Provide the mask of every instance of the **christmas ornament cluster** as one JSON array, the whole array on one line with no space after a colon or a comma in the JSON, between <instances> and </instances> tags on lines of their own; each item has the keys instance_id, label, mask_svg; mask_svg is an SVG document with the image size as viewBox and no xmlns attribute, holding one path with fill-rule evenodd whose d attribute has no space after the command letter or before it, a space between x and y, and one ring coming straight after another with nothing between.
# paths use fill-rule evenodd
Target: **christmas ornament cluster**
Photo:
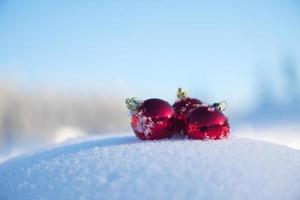
<instances>
[{"instance_id":1,"label":"christmas ornament cluster","mask_svg":"<svg viewBox=\"0 0 300 200\"><path fill-rule=\"evenodd\" d=\"M228 118L223 112L227 105L225 101L219 103L209 104L204 103L199 99L188 97L182 88L178 88L177 95L177 99L172 106L166 101L157 98L153 98L143 101L141 101L135 97L129 98L126 99L126 104L131 116L131 126L136 136L143 140L156 140L166 138L170 138L175 134L182 134L192 139L209 140L215 140L229 137L230 128Z\"/></svg>"}]
</instances>

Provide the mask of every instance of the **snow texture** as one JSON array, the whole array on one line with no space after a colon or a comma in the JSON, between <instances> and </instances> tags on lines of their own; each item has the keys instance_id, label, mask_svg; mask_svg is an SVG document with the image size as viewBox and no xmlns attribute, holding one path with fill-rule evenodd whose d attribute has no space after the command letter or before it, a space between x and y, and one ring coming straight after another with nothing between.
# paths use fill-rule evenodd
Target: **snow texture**
<instances>
[{"instance_id":1,"label":"snow texture","mask_svg":"<svg viewBox=\"0 0 300 200\"><path fill-rule=\"evenodd\" d=\"M99 138L61 146L30 154L20 156L0 164L0 199L29 199L110 199L191 199L235 199L254 200L271 199L300 200L300 151L283 146L265 142L261 142L249 139L232 137L226 140L212 141L203 141L184 139L178 139L155 141L141 141L133 136L116 136L109 138Z\"/></svg>"},{"instance_id":2,"label":"snow texture","mask_svg":"<svg viewBox=\"0 0 300 200\"><path fill-rule=\"evenodd\" d=\"M150 138L150 137L152 134L152 129L155 125L155 122L151 119L153 118L144 116L143 112L141 109L136 115L137 119L137 123L136 130L141 133L144 133L146 138ZM163 122L159 122L157 123L161 123Z\"/></svg>"}]
</instances>

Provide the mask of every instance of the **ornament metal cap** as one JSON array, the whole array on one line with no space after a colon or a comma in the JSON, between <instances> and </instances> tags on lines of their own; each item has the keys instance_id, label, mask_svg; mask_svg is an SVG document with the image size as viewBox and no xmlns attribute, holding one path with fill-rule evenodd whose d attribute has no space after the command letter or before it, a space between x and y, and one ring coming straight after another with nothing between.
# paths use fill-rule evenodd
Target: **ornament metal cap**
<instances>
[{"instance_id":1,"label":"ornament metal cap","mask_svg":"<svg viewBox=\"0 0 300 200\"><path fill-rule=\"evenodd\" d=\"M129 98L126 98L126 105L129 110L133 112L134 111L136 111L141 104L141 103L140 99L139 101L137 97L133 97Z\"/></svg>"},{"instance_id":2,"label":"ornament metal cap","mask_svg":"<svg viewBox=\"0 0 300 200\"><path fill-rule=\"evenodd\" d=\"M178 99L182 99L186 98L187 94L185 90L180 87L179 87L177 91L177 97Z\"/></svg>"},{"instance_id":3,"label":"ornament metal cap","mask_svg":"<svg viewBox=\"0 0 300 200\"><path fill-rule=\"evenodd\" d=\"M227 106L228 105L226 101L222 100L224 101L220 101L222 102L212 104L211 107L213 107L222 112L225 110L226 110Z\"/></svg>"}]
</instances>

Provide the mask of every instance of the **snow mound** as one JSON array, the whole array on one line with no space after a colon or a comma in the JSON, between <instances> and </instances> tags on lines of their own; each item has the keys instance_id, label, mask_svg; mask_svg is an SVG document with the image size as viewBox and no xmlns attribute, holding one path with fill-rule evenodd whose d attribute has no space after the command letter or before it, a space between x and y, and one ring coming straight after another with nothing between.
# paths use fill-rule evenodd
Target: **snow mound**
<instances>
[{"instance_id":1,"label":"snow mound","mask_svg":"<svg viewBox=\"0 0 300 200\"><path fill-rule=\"evenodd\" d=\"M142 142L133 136L116 137L90 140L46 150L29 155L24 155L0 164L0 199L110 199L228 199L286 199L293 200L300 199L300 151L291 149L284 146L242 138L231 138L227 140L213 141L198 141L185 139L181 140L178 139Z\"/></svg>"}]
</instances>

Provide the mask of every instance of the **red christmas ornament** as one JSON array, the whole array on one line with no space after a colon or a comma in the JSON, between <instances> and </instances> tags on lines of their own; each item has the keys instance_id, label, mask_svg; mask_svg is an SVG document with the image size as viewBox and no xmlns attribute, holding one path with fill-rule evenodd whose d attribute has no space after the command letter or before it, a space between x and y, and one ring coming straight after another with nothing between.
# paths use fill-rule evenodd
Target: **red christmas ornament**
<instances>
[{"instance_id":1,"label":"red christmas ornament","mask_svg":"<svg viewBox=\"0 0 300 200\"><path fill-rule=\"evenodd\" d=\"M159 99L148 99L143 102L139 101L135 98L131 98L126 100L127 106L131 112L131 125L136 136L143 140L151 140L158 139L167 138L172 136L172 130L174 118L174 111L171 105L167 102L163 100Z\"/></svg>"},{"instance_id":2,"label":"red christmas ornament","mask_svg":"<svg viewBox=\"0 0 300 200\"><path fill-rule=\"evenodd\" d=\"M197 139L205 140L206 139L214 139L214 140L228 137L230 129L228 119L222 112L225 108L223 107L226 106L225 102L220 102L222 103L216 103L210 106L205 106L203 105L190 111L190 112L187 118L187 122L186 126L187 134L190 138Z\"/></svg>"},{"instance_id":3,"label":"red christmas ornament","mask_svg":"<svg viewBox=\"0 0 300 200\"><path fill-rule=\"evenodd\" d=\"M186 120L189 113L192 109L199 107L202 103L201 101L195 98L193 98L187 97L185 91L182 90L182 88L178 88L177 95L178 100L172 106L175 112L175 117L174 132L177 133L184 133L187 131L185 130L186 124Z\"/></svg>"}]
</instances>

